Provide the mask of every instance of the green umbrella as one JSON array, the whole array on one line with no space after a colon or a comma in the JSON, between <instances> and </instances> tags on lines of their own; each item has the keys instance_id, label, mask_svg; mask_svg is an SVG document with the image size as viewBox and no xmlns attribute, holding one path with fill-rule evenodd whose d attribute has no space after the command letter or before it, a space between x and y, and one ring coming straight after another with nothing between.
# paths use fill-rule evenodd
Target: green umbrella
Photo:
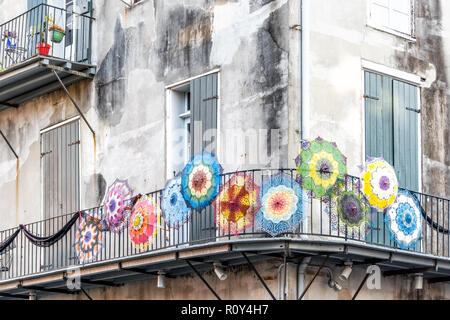
<instances>
[{"instance_id":1,"label":"green umbrella","mask_svg":"<svg viewBox=\"0 0 450 320\"><path fill-rule=\"evenodd\" d=\"M319 199L325 196L329 196L334 194L334 189L338 182L343 181L347 173L347 169L346 165L347 159L340 151L335 143L324 140L320 137L310 142L304 142L299 155L296 160L297 170L297 175L296 179L298 183L314 197Z\"/></svg>"}]
</instances>

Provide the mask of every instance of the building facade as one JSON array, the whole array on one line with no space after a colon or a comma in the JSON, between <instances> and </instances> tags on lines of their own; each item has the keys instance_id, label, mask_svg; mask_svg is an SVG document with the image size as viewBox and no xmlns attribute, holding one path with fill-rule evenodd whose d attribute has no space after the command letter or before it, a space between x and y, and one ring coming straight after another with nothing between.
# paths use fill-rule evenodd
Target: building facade
<instances>
[{"instance_id":1,"label":"building facade","mask_svg":"<svg viewBox=\"0 0 450 320\"><path fill-rule=\"evenodd\" d=\"M87 299L215 299L214 293L225 299L298 299L323 262L323 266L304 299L352 299L369 266L379 266L381 290L361 289L358 299L449 299L449 288L444 280L450 272L450 199L450 4L443 0L313 0L206 0L178 1L34 0L22 1L0 0L1 45L0 102L0 183L1 241L7 240L21 226L40 238L55 234L79 211L99 213L107 187L117 179L127 180L136 195L150 192L157 199L168 181L181 171L192 156L203 150L215 153L226 173L245 171L258 182L282 169L292 174L302 141L319 137L335 142L348 160L348 174L358 177L367 157L383 157L394 166L401 187L413 191L424 210L423 237L417 250L399 250L387 236L383 213L376 213L370 230L350 232L332 226L329 202L310 200L303 224L292 233L273 238L256 228L238 235L222 234L215 225L213 207L193 214L181 231L162 225L154 243L143 251L130 246L126 233L106 233L100 256L85 264L76 263L74 244L78 223L63 237L46 247L41 238L33 245L22 233L1 257L0 294L6 298ZM67 288L73 272L86 293ZM354 266L349 280L337 279L344 267ZM229 277L221 282L213 270L220 264ZM426 279L422 290L415 290L415 279ZM166 278L164 288L156 289L158 276ZM57 39L56 25L63 31L62 39ZM199 275L212 287L204 286Z\"/></svg>"}]
</instances>

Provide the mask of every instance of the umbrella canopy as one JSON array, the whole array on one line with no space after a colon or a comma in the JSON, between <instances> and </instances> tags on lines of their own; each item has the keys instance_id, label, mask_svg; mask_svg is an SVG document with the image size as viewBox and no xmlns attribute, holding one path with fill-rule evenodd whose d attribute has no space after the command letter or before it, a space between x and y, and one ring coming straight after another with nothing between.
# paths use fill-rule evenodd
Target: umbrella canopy
<instances>
[{"instance_id":1,"label":"umbrella canopy","mask_svg":"<svg viewBox=\"0 0 450 320\"><path fill-rule=\"evenodd\" d=\"M194 156L190 162L186 166L182 178L182 190L183 196L187 203L192 209L201 210L210 204L218 194L221 177L223 170L222 166L216 161L214 154L203 151L203 152Z\"/></svg>"},{"instance_id":2,"label":"umbrella canopy","mask_svg":"<svg viewBox=\"0 0 450 320\"><path fill-rule=\"evenodd\" d=\"M346 164L347 160L345 156L341 153L336 144L319 138L311 142L304 142L299 155L296 160L297 170L297 174L296 181L315 198L319 199L325 196L329 196L333 194L333 189L338 181L344 179L347 172Z\"/></svg>"},{"instance_id":3,"label":"umbrella canopy","mask_svg":"<svg viewBox=\"0 0 450 320\"><path fill-rule=\"evenodd\" d=\"M379 158L371 159L367 162L361 178L362 190L368 201L371 207L380 211L383 211L393 204L398 194L398 180L395 171L390 164L383 159Z\"/></svg>"},{"instance_id":4,"label":"umbrella canopy","mask_svg":"<svg viewBox=\"0 0 450 320\"><path fill-rule=\"evenodd\" d=\"M324 213L329 215L328 222L330 230L330 234L336 235L340 237L345 237L345 236L360 240L365 240L367 235L370 231L371 224L370 211L369 209L366 215L366 218L362 219L361 223L358 225L350 226L342 217L344 216L339 213L340 208L338 210L339 205L338 201L339 197L334 197L325 203L324 204ZM369 204L365 204L367 208ZM327 230L328 226L324 229Z\"/></svg>"},{"instance_id":5,"label":"umbrella canopy","mask_svg":"<svg viewBox=\"0 0 450 320\"><path fill-rule=\"evenodd\" d=\"M182 180L181 176L178 176L168 182L165 188L162 193L161 206L164 216L165 220L169 226L169 227L177 229L189 219L190 210L186 203L182 193Z\"/></svg>"},{"instance_id":6,"label":"umbrella canopy","mask_svg":"<svg viewBox=\"0 0 450 320\"><path fill-rule=\"evenodd\" d=\"M128 184L127 180L122 180L116 179L112 185L108 189L105 195L103 202L104 211L106 220L108 223L110 231L118 233L122 231L127 225L130 212L132 207L131 202L132 191Z\"/></svg>"},{"instance_id":7,"label":"umbrella canopy","mask_svg":"<svg viewBox=\"0 0 450 320\"><path fill-rule=\"evenodd\" d=\"M84 213L84 217L81 221L78 227L75 239L75 253L79 263L81 264L90 263L94 261L103 247L104 236L103 232L107 229L104 221L96 217L85 214Z\"/></svg>"},{"instance_id":8,"label":"umbrella canopy","mask_svg":"<svg viewBox=\"0 0 450 320\"><path fill-rule=\"evenodd\" d=\"M354 192L350 191L351 192L343 192L338 198L338 204L337 208L340 218L343 223L349 227L360 227L364 223L368 221L367 215L369 211L369 207L360 196Z\"/></svg>"},{"instance_id":9,"label":"umbrella canopy","mask_svg":"<svg viewBox=\"0 0 450 320\"><path fill-rule=\"evenodd\" d=\"M137 249L143 249L151 245L155 239L160 227L161 212L158 206L152 197L148 196L143 196L138 201L133 208L129 223L129 233L130 239Z\"/></svg>"},{"instance_id":10,"label":"umbrella canopy","mask_svg":"<svg viewBox=\"0 0 450 320\"><path fill-rule=\"evenodd\" d=\"M231 177L222 187L216 199L213 204L215 209L216 217L216 222L224 234L238 234L253 226L254 218L260 207L260 187L255 184L251 176L239 173Z\"/></svg>"},{"instance_id":11,"label":"umbrella canopy","mask_svg":"<svg viewBox=\"0 0 450 320\"><path fill-rule=\"evenodd\" d=\"M298 183L285 174L281 173L273 177L262 186L261 191L261 207L256 216L256 219L264 231L275 237L280 234L294 231L296 227L301 221L303 214L303 191Z\"/></svg>"},{"instance_id":12,"label":"umbrella canopy","mask_svg":"<svg viewBox=\"0 0 450 320\"><path fill-rule=\"evenodd\" d=\"M414 248L419 240L421 239L422 233L423 218L421 205L416 197L407 191L400 191L396 200L392 206L387 211L385 218L385 222L390 234L392 240L402 249L407 249Z\"/></svg>"}]
</instances>

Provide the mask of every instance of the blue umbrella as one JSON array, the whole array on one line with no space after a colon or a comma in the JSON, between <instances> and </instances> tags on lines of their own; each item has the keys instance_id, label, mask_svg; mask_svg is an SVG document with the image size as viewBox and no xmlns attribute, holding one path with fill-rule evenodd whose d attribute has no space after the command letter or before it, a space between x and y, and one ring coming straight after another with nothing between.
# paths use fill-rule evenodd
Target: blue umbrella
<instances>
[{"instance_id":1,"label":"blue umbrella","mask_svg":"<svg viewBox=\"0 0 450 320\"><path fill-rule=\"evenodd\" d=\"M212 203L218 193L221 179L221 175L223 172L223 168L217 161L214 154L204 151L196 155L191 160L186 166L183 172L182 181L182 194L189 207L196 210L200 210Z\"/></svg>"},{"instance_id":2,"label":"blue umbrella","mask_svg":"<svg viewBox=\"0 0 450 320\"><path fill-rule=\"evenodd\" d=\"M422 236L422 227L423 223L422 210L421 206L417 198L408 191L404 190L399 192L397 198L393 205L386 211L385 222L391 238L400 248L405 250L415 247Z\"/></svg>"},{"instance_id":3,"label":"blue umbrella","mask_svg":"<svg viewBox=\"0 0 450 320\"><path fill-rule=\"evenodd\" d=\"M161 206L165 219L169 227L177 229L189 219L190 210L186 203L182 193L182 180L181 176L178 176L168 182L165 188L162 193Z\"/></svg>"},{"instance_id":4,"label":"blue umbrella","mask_svg":"<svg viewBox=\"0 0 450 320\"><path fill-rule=\"evenodd\" d=\"M261 207L256 216L256 220L264 231L275 237L280 234L294 231L296 227L302 219L303 215L304 192L298 183L285 174L281 173L273 177L268 182L264 183L261 189Z\"/></svg>"}]
</instances>

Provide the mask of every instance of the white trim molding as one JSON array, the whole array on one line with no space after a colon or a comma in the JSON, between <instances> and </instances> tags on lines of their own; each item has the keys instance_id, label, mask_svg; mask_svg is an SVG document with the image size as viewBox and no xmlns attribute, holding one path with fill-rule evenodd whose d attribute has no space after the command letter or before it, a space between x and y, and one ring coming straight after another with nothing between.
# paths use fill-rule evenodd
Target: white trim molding
<instances>
[{"instance_id":1,"label":"white trim molding","mask_svg":"<svg viewBox=\"0 0 450 320\"><path fill-rule=\"evenodd\" d=\"M380 64L363 59L362 58L361 62L363 70L372 71L393 77L394 78L411 83L412 84L420 87L424 86L424 82L425 83L421 77L415 74L410 73L402 71Z\"/></svg>"}]
</instances>

